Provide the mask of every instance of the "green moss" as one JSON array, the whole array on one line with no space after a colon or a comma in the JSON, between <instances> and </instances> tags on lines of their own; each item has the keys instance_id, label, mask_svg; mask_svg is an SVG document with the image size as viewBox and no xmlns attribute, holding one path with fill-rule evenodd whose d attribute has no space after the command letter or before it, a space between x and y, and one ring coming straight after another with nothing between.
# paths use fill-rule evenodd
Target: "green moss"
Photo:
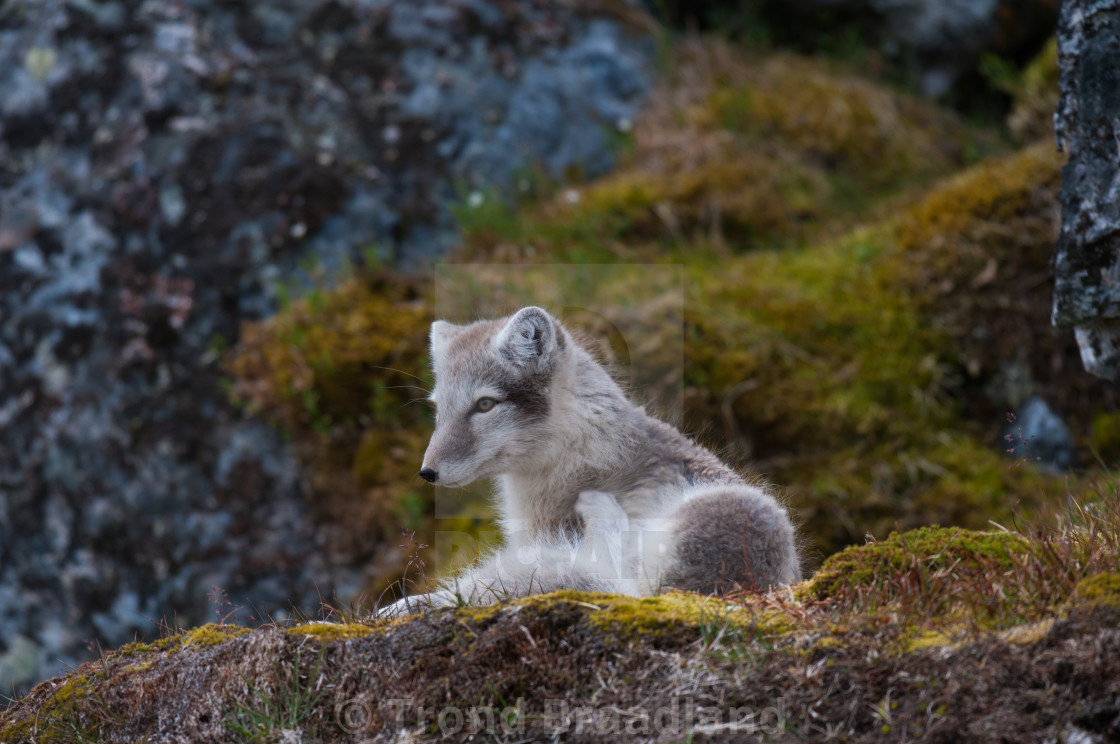
<instances>
[{"instance_id":1,"label":"green moss","mask_svg":"<svg viewBox=\"0 0 1120 744\"><path fill-rule=\"evenodd\" d=\"M712 636L729 628L750 628L759 634L780 635L791 628L790 619L776 611L753 613L734 603L692 594L669 593L652 597L615 597L603 598L596 602L602 609L592 613L589 617L593 625L613 636L629 640L646 642L678 638L682 636Z\"/></svg>"},{"instance_id":2,"label":"green moss","mask_svg":"<svg viewBox=\"0 0 1120 744\"><path fill-rule=\"evenodd\" d=\"M76 674L71 676L59 685L52 699L55 704L64 705L86 697L92 692L93 688L92 682L86 675Z\"/></svg>"},{"instance_id":3,"label":"green moss","mask_svg":"<svg viewBox=\"0 0 1120 744\"><path fill-rule=\"evenodd\" d=\"M809 647L809 652L824 652L828 654L832 653L839 649L844 648L846 645L843 639L836 633L831 635L821 635L820 637L813 639Z\"/></svg>"},{"instance_id":4,"label":"green moss","mask_svg":"<svg viewBox=\"0 0 1120 744\"><path fill-rule=\"evenodd\" d=\"M951 637L942 631L932 630L923 630L905 638L902 645L903 653L910 653L931 648L951 648L958 644Z\"/></svg>"},{"instance_id":5,"label":"green moss","mask_svg":"<svg viewBox=\"0 0 1120 744\"><path fill-rule=\"evenodd\" d=\"M1029 213L1041 196L1052 203L1058 187L1063 156L1055 152L1053 144L1043 142L1005 158L987 161L952 178L906 212L898 227L898 241L903 251L899 257L914 258L913 252L935 244L942 249L940 258L924 252L911 270L929 272L944 271L957 275L964 267L959 266L962 249L968 249L966 243L986 240L991 249L1015 243L1015 239L1025 231L1030 235L1029 226L1023 221L1036 216ZM984 228L989 223L1004 224L1008 229L994 232ZM1035 241L1018 241L1029 244Z\"/></svg>"},{"instance_id":6,"label":"green moss","mask_svg":"<svg viewBox=\"0 0 1120 744\"><path fill-rule=\"evenodd\" d=\"M1084 579L1077 584L1074 594L1074 602L1093 607L1120 607L1120 574L1114 573L1102 573Z\"/></svg>"},{"instance_id":7,"label":"green moss","mask_svg":"<svg viewBox=\"0 0 1120 744\"><path fill-rule=\"evenodd\" d=\"M829 558L815 576L799 590L804 599L824 601L851 617L891 617L904 628L946 632L950 630L1002 630L1049 617L1064 600L1071 587L1063 586L1064 568L1050 560L1056 550L1014 533L928 527L892 535L884 541L850 547ZM913 638L905 633L902 639L904 649Z\"/></svg>"},{"instance_id":8,"label":"green moss","mask_svg":"<svg viewBox=\"0 0 1120 744\"><path fill-rule=\"evenodd\" d=\"M330 292L319 292L290 305L267 323L247 325L230 367L238 381L234 393L247 403L261 408L294 430L349 423L363 414L381 426L399 424L396 405L412 398L397 391L395 386L416 382L411 375L425 372L426 329L431 319L428 303L421 301L416 281L378 273L365 279L352 281Z\"/></svg>"},{"instance_id":9,"label":"green moss","mask_svg":"<svg viewBox=\"0 0 1120 744\"><path fill-rule=\"evenodd\" d=\"M151 660L145 660L127 665L124 669L125 672L141 672L150 668L153 663Z\"/></svg>"},{"instance_id":10,"label":"green moss","mask_svg":"<svg viewBox=\"0 0 1120 744\"><path fill-rule=\"evenodd\" d=\"M746 157L729 152L726 157L714 158L673 173L625 173L588 188L577 206L559 213L566 219L588 221L591 215L602 215L613 227L609 237L616 239L654 238L664 236L675 239L716 230L724 240L747 245L790 231L810 206L827 199L829 187L825 179L762 154Z\"/></svg>"},{"instance_id":11,"label":"green moss","mask_svg":"<svg viewBox=\"0 0 1120 744\"><path fill-rule=\"evenodd\" d=\"M535 595L510 602L484 606L465 606L454 609L456 616L473 626L487 623L501 614L516 611L546 615L554 611L576 609L585 614L591 626L606 638L626 643L679 644L689 643L722 633L734 635L740 630L749 629L752 637L779 636L793 629L794 623L790 617L775 608L751 607L748 602L731 601L689 593L671 592L651 597L638 597L562 590L543 595Z\"/></svg>"},{"instance_id":12,"label":"green moss","mask_svg":"<svg viewBox=\"0 0 1120 744\"><path fill-rule=\"evenodd\" d=\"M1092 422L1091 445L1095 452L1109 465L1120 458L1120 412L1114 411L1101 411L1095 415Z\"/></svg>"},{"instance_id":13,"label":"green moss","mask_svg":"<svg viewBox=\"0 0 1120 744\"><path fill-rule=\"evenodd\" d=\"M882 537L895 524L904 528L939 522L979 528L992 519L1005 523L1015 502L1028 506L1080 487L1026 466L1008 469L997 442L978 439L975 433L1003 426L1006 408L977 400L976 388L996 389L1008 359L1023 358L1048 376L1051 360L1069 354L1067 339L1048 331L1048 304L1031 301L1022 288L1046 275L1053 243L1060 158L1041 145L1009 157L987 162L944 182L896 218L805 249L751 254L731 262L694 260L687 270L689 289L686 383L694 430L733 418L725 435L751 448L743 464L761 460L770 477L783 485L820 551L827 554L869 532Z\"/></svg>"},{"instance_id":14,"label":"green moss","mask_svg":"<svg viewBox=\"0 0 1120 744\"><path fill-rule=\"evenodd\" d=\"M186 648L198 649L212 647L251 632L249 628L232 625L207 624L190 630L186 630L151 642L135 642L124 645L114 653L114 657L131 657L156 652L176 652Z\"/></svg>"},{"instance_id":15,"label":"green moss","mask_svg":"<svg viewBox=\"0 0 1120 744\"><path fill-rule=\"evenodd\" d=\"M0 719L0 744L22 744L33 741L35 732L33 720L25 719L17 722L5 723Z\"/></svg>"},{"instance_id":16,"label":"green moss","mask_svg":"<svg viewBox=\"0 0 1120 744\"><path fill-rule=\"evenodd\" d=\"M40 707L35 717L5 726L0 726L0 742L55 741L78 742L96 742L99 738L99 728L108 713L97 692L95 680L83 674L75 673L59 683L48 682L43 684L58 684L52 694Z\"/></svg>"},{"instance_id":17,"label":"green moss","mask_svg":"<svg viewBox=\"0 0 1120 744\"><path fill-rule=\"evenodd\" d=\"M457 214L467 242L459 251L455 261L464 262L476 260L499 263L520 263L537 257L563 255L568 263L602 263L617 260L616 248L621 236L633 234L635 219L644 219L644 208L656 203L658 193L653 185L634 185L624 182L614 186L604 186L602 209L587 208L582 205L587 195L580 190L569 189L541 208L509 203L496 198L487 200L477 207L463 207Z\"/></svg>"},{"instance_id":18,"label":"green moss","mask_svg":"<svg viewBox=\"0 0 1120 744\"><path fill-rule=\"evenodd\" d=\"M191 648L195 649L208 648L221 644L252 632L249 628L239 626L208 624L191 630L179 636L179 645L183 648Z\"/></svg>"},{"instance_id":19,"label":"green moss","mask_svg":"<svg viewBox=\"0 0 1120 744\"><path fill-rule=\"evenodd\" d=\"M316 623L305 623L287 629L286 631L289 635L310 637L322 642L327 643L351 640L357 638L364 638L379 632L378 628L360 623L340 623L318 622Z\"/></svg>"},{"instance_id":20,"label":"green moss","mask_svg":"<svg viewBox=\"0 0 1120 744\"><path fill-rule=\"evenodd\" d=\"M1008 642L1017 645L1029 645L1042 641L1054 626L1055 619L1051 617L1036 622L1016 627L1003 632L999 635Z\"/></svg>"},{"instance_id":21,"label":"green moss","mask_svg":"<svg viewBox=\"0 0 1120 744\"><path fill-rule=\"evenodd\" d=\"M154 644L140 641L125 644L116 651L117 656L127 657L136 656L160 650Z\"/></svg>"}]
</instances>

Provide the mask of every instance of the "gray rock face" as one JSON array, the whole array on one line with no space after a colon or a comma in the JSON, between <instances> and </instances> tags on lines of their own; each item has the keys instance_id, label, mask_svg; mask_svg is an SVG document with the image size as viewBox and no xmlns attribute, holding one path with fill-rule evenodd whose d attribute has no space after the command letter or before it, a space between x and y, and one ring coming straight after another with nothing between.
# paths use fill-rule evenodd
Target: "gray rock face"
<instances>
[{"instance_id":1,"label":"gray rock face","mask_svg":"<svg viewBox=\"0 0 1120 744\"><path fill-rule=\"evenodd\" d=\"M0 691L9 692L88 656L87 639L112 647L139 634L157 635L156 621L199 623L231 608L207 598L216 585L249 616L318 607L318 598L359 589L368 555L338 555L330 550L329 530L302 499L299 470L276 432L227 404L218 352L238 337L240 324L272 313L279 285L298 281L309 256L330 272L370 256L412 266L442 253L457 235L449 207L463 188L500 188L528 167L596 174L611 166L614 122L633 117L650 84L652 43L629 29L564 5L475 0L277 2L8 0L0 5Z\"/></svg>"},{"instance_id":2,"label":"gray rock face","mask_svg":"<svg viewBox=\"0 0 1120 744\"><path fill-rule=\"evenodd\" d=\"M1120 379L1120 64L1120 0L1068 0L1063 3L1058 39L1061 97L1056 117L1058 146L1069 154L1061 188L1062 226L1055 253L1054 324L1074 327L1086 370L1110 380Z\"/></svg>"}]
</instances>

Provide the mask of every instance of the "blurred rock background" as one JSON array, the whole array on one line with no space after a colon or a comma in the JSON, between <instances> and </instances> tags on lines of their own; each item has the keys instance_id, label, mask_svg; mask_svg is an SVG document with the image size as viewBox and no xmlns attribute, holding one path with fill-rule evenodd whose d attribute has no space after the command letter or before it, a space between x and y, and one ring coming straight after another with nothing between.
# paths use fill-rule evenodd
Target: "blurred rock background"
<instances>
[{"instance_id":1,"label":"blurred rock background","mask_svg":"<svg viewBox=\"0 0 1120 744\"><path fill-rule=\"evenodd\" d=\"M458 234L449 208L463 189L510 187L516 174L536 166L555 177L600 175L614 163L616 127L633 120L650 87L654 47L648 19L622 3L615 8L469 0L412 2L115 2L10 0L0 5L0 689L10 692L89 655L88 640L108 645L159 632L156 623L197 623L231 609L206 597L217 586L248 616L265 617L363 589L377 542L340 548L305 497L300 470L277 430L230 404L220 363L223 350L238 341L241 323L266 318L278 308L277 298L307 282L308 267L341 275L351 265L417 266L446 252Z\"/></svg>"},{"instance_id":2,"label":"blurred rock background","mask_svg":"<svg viewBox=\"0 0 1120 744\"><path fill-rule=\"evenodd\" d=\"M0 690L21 689L106 646L223 616L251 622L383 590L436 528L478 532L478 520L432 521L432 495L413 476L431 424L414 388L426 378L425 333L432 316L431 262L683 264L686 278L685 425L711 446L782 485L805 530L811 563L869 533L934 522L981 527L1094 485L1093 462L1120 458L1117 392L1082 370L1073 334L1050 328L1049 263L1058 231L1060 166L1050 121L1057 98L1055 4L1038 0L975 2L677 2L472 0L277 2L10 0L0 7ZM618 313L656 318L656 307L618 308ZM1043 432L1062 440L1029 449ZM655 406L663 390L641 391Z\"/></svg>"}]
</instances>

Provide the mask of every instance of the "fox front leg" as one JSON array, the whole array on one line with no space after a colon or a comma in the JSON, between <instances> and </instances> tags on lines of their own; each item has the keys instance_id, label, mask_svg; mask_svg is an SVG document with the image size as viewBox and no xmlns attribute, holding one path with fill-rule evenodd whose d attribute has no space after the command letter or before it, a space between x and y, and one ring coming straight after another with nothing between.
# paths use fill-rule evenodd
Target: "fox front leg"
<instances>
[{"instance_id":1,"label":"fox front leg","mask_svg":"<svg viewBox=\"0 0 1120 744\"><path fill-rule=\"evenodd\" d=\"M595 491L584 491L578 496L575 507L576 511L582 520L585 534L619 535L629 529L629 517L612 494Z\"/></svg>"},{"instance_id":2,"label":"fox front leg","mask_svg":"<svg viewBox=\"0 0 1120 744\"><path fill-rule=\"evenodd\" d=\"M390 605L379 609L375 615L379 618L395 618L413 614L417 614L434 608L458 606L462 603L460 597L448 590L439 590L427 594L406 596Z\"/></svg>"},{"instance_id":3,"label":"fox front leg","mask_svg":"<svg viewBox=\"0 0 1120 744\"><path fill-rule=\"evenodd\" d=\"M630 563L625 557L628 551L626 543L630 526L629 517L612 494L594 491L585 491L578 496L575 508L583 523L583 536L578 546L574 559L576 571L606 582L615 593L636 594Z\"/></svg>"}]
</instances>

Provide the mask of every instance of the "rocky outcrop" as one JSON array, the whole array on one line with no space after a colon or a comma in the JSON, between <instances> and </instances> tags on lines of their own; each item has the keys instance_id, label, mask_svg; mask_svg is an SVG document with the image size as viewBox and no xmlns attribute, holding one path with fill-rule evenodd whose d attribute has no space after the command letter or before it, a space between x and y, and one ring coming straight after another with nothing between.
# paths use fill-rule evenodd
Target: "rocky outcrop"
<instances>
[{"instance_id":1,"label":"rocky outcrop","mask_svg":"<svg viewBox=\"0 0 1120 744\"><path fill-rule=\"evenodd\" d=\"M303 499L298 469L276 432L227 403L219 353L238 338L240 323L270 315L282 295L312 275L337 275L351 260L420 266L456 239L451 207L464 189L507 188L514 175L538 168L554 176L602 173L613 161L619 124L631 120L647 89L651 48L640 13L626 3L538 4L477 0L275 2L271 3L14 1L0 5L0 491L0 689L8 692L89 654L86 640L116 645L164 618L194 623L244 604L240 619L318 605L318 595L347 594L362 584L364 555L333 553L314 524L315 511Z\"/></svg>"},{"instance_id":2,"label":"rocky outcrop","mask_svg":"<svg viewBox=\"0 0 1120 744\"><path fill-rule=\"evenodd\" d=\"M1117 164L1120 160L1120 70L1114 62L1120 57L1120 3L1116 0L1071 0L1063 3L1059 37L1059 54L1061 98L1056 116L1058 146L1069 154L1061 188L1062 226L1055 253L1054 324L1074 327L1085 368L1107 379L1120 379L1120 183L1117 179Z\"/></svg>"},{"instance_id":3,"label":"rocky outcrop","mask_svg":"<svg viewBox=\"0 0 1120 744\"><path fill-rule=\"evenodd\" d=\"M949 527L915 530L850 548L829 559L812 579L781 592L720 598L672 592L649 598L563 591L484 606L435 609L394 621L273 624L253 630L215 623L112 651L60 678L44 682L0 717L0 744L52 741L317 742L563 741L567 742L792 741L991 741L996 730L1006 742L1114 742L1120 707L1120 576L1114 503L1092 511L1092 529L973 532Z\"/></svg>"}]
</instances>

